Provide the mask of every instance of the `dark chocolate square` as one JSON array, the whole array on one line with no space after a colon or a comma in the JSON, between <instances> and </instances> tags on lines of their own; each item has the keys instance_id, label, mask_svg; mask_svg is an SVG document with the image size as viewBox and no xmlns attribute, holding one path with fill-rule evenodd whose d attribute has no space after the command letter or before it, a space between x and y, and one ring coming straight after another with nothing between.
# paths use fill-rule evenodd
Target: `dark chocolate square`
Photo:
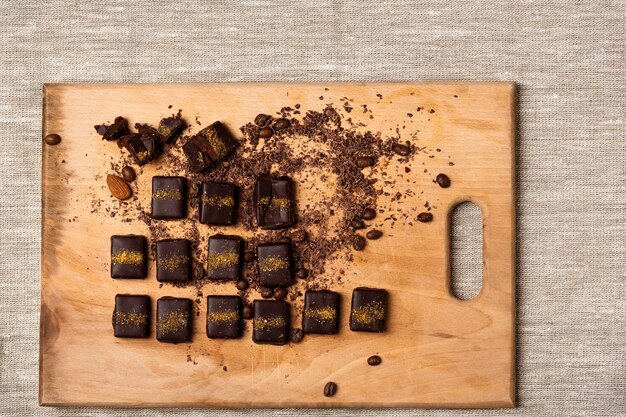
<instances>
[{"instance_id":1,"label":"dark chocolate square","mask_svg":"<svg viewBox=\"0 0 626 417\"><path fill-rule=\"evenodd\" d=\"M161 142L170 143L174 141L180 134L186 126L185 121L179 117L174 117L170 117L164 118L160 121L158 128L158 132L160 136Z\"/></svg>"},{"instance_id":2,"label":"dark chocolate square","mask_svg":"<svg viewBox=\"0 0 626 417\"><path fill-rule=\"evenodd\" d=\"M267 344L282 345L287 343L289 334L289 325L290 317L289 304L282 300L277 301L271 300L255 300L253 308L254 309L253 330L253 342L261 344Z\"/></svg>"},{"instance_id":3,"label":"dark chocolate square","mask_svg":"<svg viewBox=\"0 0 626 417\"><path fill-rule=\"evenodd\" d=\"M257 245L257 265L259 276L259 283L262 287L266 287L270 288L282 286L287 286L291 285L293 280L292 272L291 246L290 242L280 242L276 243L266 243Z\"/></svg>"},{"instance_id":4,"label":"dark chocolate square","mask_svg":"<svg viewBox=\"0 0 626 417\"><path fill-rule=\"evenodd\" d=\"M208 244L207 276L209 279L222 280L237 280L240 272L242 239L238 236L224 235L219 234L210 237Z\"/></svg>"},{"instance_id":5,"label":"dark chocolate square","mask_svg":"<svg viewBox=\"0 0 626 417\"><path fill-rule=\"evenodd\" d=\"M185 239L167 239L156 242L157 281L162 282L180 282L189 281L191 274L191 257L190 242Z\"/></svg>"},{"instance_id":6,"label":"dark chocolate square","mask_svg":"<svg viewBox=\"0 0 626 417\"><path fill-rule=\"evenodd\" d=\"M386 290L361 287L353 289L350 322L350 329L354 331L377 332L381 332L385 330L385 321L388 303L388 294Z\"/></svg>"},{"instance_id":7,"label":"dark chocolate square","mask_svg":"<svg viewBox=\"0 0 626 417\"><path fill-rule=\"evenodd\" d=\"M258 226L264 229L272 229L285 228L291 226L294 221L295 204L293 194L293 183L289 177L284 176L279 178L261 177L257 178L255 193L255 199L257 219Z\"/></svg>"},{"instance_id":8,"label":"dark chocolate square","mask_svg":"<svg viewBox=\"0 0 626 417\"><path fill-rule=\"evenodd\" d=\"M223 159L232 153L239 144L231 135L225 127L218 121L200 131L185 144L183 146L183 151L187 156L193 171L198 172L206 170L214 163Z\"/></svg>"},{"instance_id":9,"label":"dark chocolate square","mask_svg":"<svg viewBox=\"0 0 626 417\"><path fill-rule=\"evenodd\" d=\"M235 218L236 190L235 186L231 184L212 182L203 182L201 186L199 213L199 221L204 224L219 225L233 225Z\"/></svg>"},{"instance_id":10,"label":"dark chocolate square","mask_svg":"<svg viewBox=\"0 0 626 417\"><path fill-rule=\"evenodd\" d=\"M147 262L146 249L147 245L145 237L136 235L115 235L111 237L111 278L146 278L146 260Z\"/></svg>"},{"instance_id":11,"label":"dark chocolate square","mask_svg":"<svg viewBox=\"0 0 626 417\"><path fill-rule=\"evenodd\" d=\"M192 302L190 299L170 297L163 297L157 300L157 341L169 343L178 343L191 341L192 329Z\"/></svg>"},{"instance_id":12,"label":"dark chocolate square","mask_svg":"<svg viewBox=\"0 0 626 417\"><path fill-rule=\"evenodd\" d=\"M308 290L305 294L305 299L302 323L304 333L333 334L338 333L339 301L339 294L335 292L323 290L317 291Z\"/></svg>"},{"instance_id":13,"label":"dark chocolate square","mask_svg":"<svg viewBox=\"0 0 626 417\"><path fill-rule=\"evenodd\" d=\"M146 338L150 336L151 302L150 297L146 295L117 294L115 298L115 306L112 318L112 321L115 337L134 338Z\"/></svg>"},{"instance_id":14,"label":"dark chocolate square","mask_svg":"<svg viewBox=\"0 0 626 417\"><path fill-rule=\"evenodd\" d=\"M208 338L227 338L225 339L239 338L242 333L242 299L238 296L207 296L207 322L206 329Z\"/></svg>"},{"instance_id":15,"label":"dark chocolate square","mask_svg":"<svg viewBox=\"0 0 626 417\"><path fill-rule=\"evenodd\" d=\"M181 177L156 176L152 178L152 217L158 219L174 219L186 217L186 178Z\"/></svg>"}]
</instances>

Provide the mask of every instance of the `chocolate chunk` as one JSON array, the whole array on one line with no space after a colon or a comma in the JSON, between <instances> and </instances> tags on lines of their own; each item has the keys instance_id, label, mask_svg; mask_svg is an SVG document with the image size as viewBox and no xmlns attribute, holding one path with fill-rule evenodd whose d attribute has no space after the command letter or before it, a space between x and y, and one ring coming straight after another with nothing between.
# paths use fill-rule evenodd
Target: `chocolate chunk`
<instances>
[{"instance_id":1,"label":"chocolate chunk","mask_svg":"<svg viewBox=\"0 0 626 417\"><path fill-rule=\"evenodd\" d=\"M185 239L166 239L156 242L157 281L162 282L184 282L189 280L191 276L191 267L192 263L190 251L190 242Z\"/></svg>"},{"instance_id":2,"label":"chocolate chunk","mask_svg":"<svg viewBox=\"0 0 626 417\"><path fill-rule=\"evenodd\" d=\"M219 234L209 237L208 251L207 278L215 280L237 280L239 276L241 261L241 257L242 239L237 236L223 235Z\"/></svg>"},{"instance_id":3,"label":"chocolate chunk","mask_svg":"<svg viewBox=\"0 0 626 417\"><path fill-rule=\"evenodd\" d=\"M134 125L138 132L139 136L152 138L156 141L160 142L161 138L161 137L157 129L147 124L143 124L137 123Z\"/></svg>"},{"instance_id":4,"label":"chocolate chunk","mask_svg":"<svg viewBox=\"0 0 626 417\"><path fill-rule=\"evenodd\" d=\"M334 334L338 332L339 302L339 293L324 290L316 291L307 290L305 294L304 310L303 313L302 326L305 333L330 334Z\"/></svg>"},{"instance_id":5,"label":"chocolate chunk","mask_svg":"<svg viewBox=\"0 0 626 417\"><path fill-rule=\"evenodd\" d=\"M122 169L121 174L123 179L127 182L131 182L135 180L136 179L136 175L135 171L132 167L128 166L126 166Z\"/></svg>"},{"instance_id":6,"label":"chocolate chunk","mask_svg":"<svg viewBox=\"0 0 626 417\"><path fill-rule=\"evenodd\" d=\"M152 180L152 217L156 219L173 219L186 217L186 179L182 177L155 176Z\"/></svg>"},{"instance_id":7,"label":"chocolate chunk","mask_svg":"<svg viewBox=\"0 0 626 417\"><path fill-rule=\"evenodd\" d=\"M199 221L204 224L219 225L232 225L235 220L236 189L234 185L230 184L213 182L202 182L201 187L199 214Z\"/></svg>"},{"instance_id":8,"label":"chocolate chunk","mask_svg":"<svg viewBox=\"0 0 626 417\"><path fill-rule=\"evenodd\" d=\"M94 126L95 130L101 135L103 139L108 140L116 140L120 138L128 133L128 121L123 117L119 116L115 118L113 125L107 125L103 124Z\"/></svg>"},{"instance_id":9,"label":"chocolate chunk","mask_svg":"<svg viewBox=\"0 0 626 417\"><path fill-rule=\"evenodd\" d=\"M157 300L157 340L161 342L172 343L191 342L192 328L192 300L184 298L163 297Z\"/></svg>"},{"instance_id":10,"label":"chocolate chunk","mask_svg":"<svg viewBox=\"0 0 626 417\"><path fill-rule=\"evenodd\" d=\"M290 312L289 311L289 304L282 300L278 301L266 300L254 300L254 307L253 332L253 342L260 344L266 344L283 345L288 341Z\"/></svg>"},{"instance_id":11,"label":"chocolate chunk","mask_svg":"<svg viewBox=\"0 0 626 417\"><path fill-rule=\"evenodd\" d=\"M388 295L387 290L362 287L353 289L350 322L350 327L351 331L381 332L385 330L385 320L388 301Z\"/></svg>"},{"instance_id":12,"label":"chocolate chunk","mask_svg":"<svg viewBox=\"0 0 626 417\"><path fill-rule=\"evenodd\" d=\"M118 145L125 148L130 154L138 165L142 166L154 159L158 153L157 143L156 140L148 136L140 136L136 134L127 134L120 138L118 142Z\"/></svg>"},{"instance_id":13,"label":"chocolate chunk","mask_svg":"<svg viewBox=\"0 0 626 417\"><path fill-rule=\"evenodd\" d=\"M440 187L444 188L448 188L451 184L451 182L449 178L446 174L441 173L439 174L438 174L436 178L436 182Z\"/></svg>"},{"instance_id":14,"label":"chocolate chunk","mask_svg":"<svg viewBox=\"0 0 626 417\"><path fill-rule=\"evenodd\" d=\"M150 331L151 301L149 296L143 295L117 294L115 297L115 306L112 319L113 328L115 337L138 338L146 338L150 336Z\"/></svg>"},{"instance_id":15,"label":"chocolate chunk","mask_svg":"<svg viewBox=\"0 0 626 417\"><path fill-rule=\"evenodd\" d=\"M166 143L170 143L174 141L180 134L187 125L185 121L179 117L168 117L162 119L159 124L158 128L158 132L160 136L162 142Z\"/></svg>"},{"instance_id":16,"label":"chocolate chunk","mask_svg":"<svg viewBox=\"0 0 626 417\"><path fill-rule=\"evenodd\" d=\"M44 137L44 140L46 144L54 146L60 143L61 139L60 135L52 133L53 134L49 134Z\"/></svg>"},{"instance_id":17,"label":"chocolate chunk","mask_svg":"<svg viewBox=\"0 0 626 417\"><path fill-rule=\"evenodd\" d=\"M291 244L288 242L281 242L277 243L271 243L259 244L257 247L257 260L259 276L259 284L264 287L272 288L282 286L287 286L291 285L293 280L292 273Z\"/></svg>"},{"instance_id":18,"label":"chocolate chunk","mask_svg":"<svg viewBox=\"0 0 626 417\"><path fill-rule=\"evenodd\" d=\"M228 339L239 338L242 333L242 301L240 297L236 296L207 296L207 318L206 330L208 338L221 338Z\"/></svg>"},{"instance_id":19,"label":"chocolate chunk","mask_svg":"<svg viewBox=\"0 0 626 417\"><path fill-rule=\"evenodd\" d=\"M146 278L146 249L147 245L146 238L142 236L132 235L115 235L111 237L111 278Z\"/></svg>"},{"instance_id":20,"label":"chocolate chunk","mask_svg":"<svg viewBox=\"0 0 626 417\"><path fill-rule=\"evenodd\" d=\"M261 177L257 178L254 202L256 206L257 220L258 226L264 229L274 229L290 227L293 224L295 212L292 180L288 177L284 176L279 178Z\"/></svg>"},{"instance_id":21,"label":"chocolate chunk","mask_svg":"<svg viewBox=\"0 0 626 417\"><path fill-rule=\"evenodd\" d=\"M196 172L202 172L209 168L212 164L221 160L231 154L239 144L230 134L220 122L216 122L200 131L183 146L183 150L189 160L192 170Z\"/></svg>"}]
</instances>

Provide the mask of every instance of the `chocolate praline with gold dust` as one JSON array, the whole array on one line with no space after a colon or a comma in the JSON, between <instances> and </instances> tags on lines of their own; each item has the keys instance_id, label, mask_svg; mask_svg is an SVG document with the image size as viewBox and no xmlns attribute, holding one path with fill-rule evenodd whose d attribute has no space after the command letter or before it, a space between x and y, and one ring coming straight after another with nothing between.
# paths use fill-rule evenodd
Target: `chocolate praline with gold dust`
<instances>
[{"instance_id":1,"label":"chocolate praline with gold dust","mask_svg":"<svg viewBox=\"0 0 626 417\"><path fill-rule=\"evenodd\" d=\"M146 252L147 242L145 237L136 235L115 235L111 237L111 278L146 278L146 260L147 262Z\"/></svg>"},{"instance_id":2,"label":"chocolate praline with gold dust","mask_svg":"<svg viewBox=\"0 0 626 417\"><path fill-rule=\"evenodd\" d=\"M186 155L192 170L196 172L201 172L206 170L215 163L230 155L236 148L239 144L221 122L218 121L203 129L182 146L183 151Z\"/></svg>"},{"instance_id":3,"label":"chocolate praline with gold dust","mask_svg":"<svg viewBox=\"0 0 626 417\"><path fill-rule=\"evenodd\" d=\"M162 282L181 282L188 281L191 276L191 257L190 242L185 239L166 239L156 242L156 249L157 281Z\"/></svg>"},{"instance_id":4,"label":"chocolate praline with gold dust","mask_svg":"<svg viewBox=\"0 0 626 417\"><path fill-rule=\"evenodd\" d=\"M202 182L200 190L199 221L204 224L231 226L235 221L236 195L236 187L232 184L213 182Z\"/></svg>"},{"instance_id":5,"label":"chocolate praline with gold dust","mask_svg":"<svg viewBox=\"0 0 626 417\"><path fill-rule=\"evenodd\" d=\"M215 296L207 296L207 318L206 330L208 338L215 338L230 339L239 338L242 333L242 299L238 296Z\"/></svg>"},{"instance_id":6,"label":"chocolate praline with gold dust","mask_svg":"<svg viewBox=\"0 0 626 417\"><path fill-rule=\"evenodd\" d=\"M236 281L239 276L241 264L241 257L242 239L237 236L217 234L210 237L208 244L207 271L207 278L215 280L229 280Z\"/></svg>"},{"instance_id":7,"label":"chocolate praline with gold dust","mask_svg":"<svg viewBox=\"0 0 626 417\"><path fill-rule=\"evenodd\" d=\"M267 344L282 345L288 342L289 332L289 323L290 313L289 304L282 300L278 301L268 300L255 300L253 306L254 311L253 326L253 342L260 344Z\"/></svg>"},{"instance_id":8,"label":"chocolate praline with gold dust","mask_svg":"<svg viewBox=\"0 0 626 417\"><path fill-rule=\"evenodd\" d=\"M257 265L259 277L259 284L263 287L272 288L282 286L288 286L292 284L293 280L292 260L291 249L291 244L288 240L287 242L265 243L257 245Z\"/></svg>"},{"instance_id":9,"label":"chocolate praline with gold dust","mask_svg":"<svg viewBox=\"0 0 626 417\"><path fill-rule=\"evenodd\" d=\"M115 337L128 338L146 338L150 336L150 318L151 314L150 297L146 295L117 294L115 297L115 305L112 318L112 323Z\"/></svg>"},{"instance_id":10,"label":"chocolate praline with gold dust","mask_svg":"<svg viewBox=\"0 0 626 417\"><path fill-rule=\"evenodd\" d=\"M157 340L161 342L170 343L179 343L191 341L192 327L192 301L186 298L162 297L157 300L157 322L156 326L157 332Z\"/></svg>"},{"instance_id":11,"label":"chocolate praline with gold dust","mask_svg":"<svg viewBox=\"0 0 626 417\"><path fill-rule=\"evenodd\" d=\"M156 176L152 178L152 200L151 209L152 217L156 219L178 219L186 217L186 179L183 177Z\"/></svg>"},{"instance_id":12,"label":"chocolate praline with gold dust","mask_svg":"<svg viewBox=\"0 0 626 417\"><path fill-rule=\"evenodd\" d=\"M307 290L305 296L302 323L304 333L330 334L334 334L338 332L339 302L339 294L333 291L321 290L317 291Z\"/></svg>"},{"instance_id":13,"label":"chocolate praline with gold dust","mask_svg":"<svg viewBox=\"0 0 626 417\"><path fill-rule=\"evenodd\" d=\"M376 332L381 332L385 330L385 321L387 313L388 303L388 295L387 290L362 287L358 287L353 290L350 320L350 329L353 331Z\"/></svg>"}]
</instances>

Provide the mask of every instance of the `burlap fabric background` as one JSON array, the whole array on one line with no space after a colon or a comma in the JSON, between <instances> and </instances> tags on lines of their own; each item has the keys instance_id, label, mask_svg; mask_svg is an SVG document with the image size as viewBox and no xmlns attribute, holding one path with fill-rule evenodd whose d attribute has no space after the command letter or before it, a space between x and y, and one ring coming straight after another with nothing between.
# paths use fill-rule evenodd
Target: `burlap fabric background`
<instances>
[{"instance_id":1,"label":"burlap fabric background","mask_svg":"<svg viewBox=\"0 0 626 417\"><path fill-rule=\"evenodd\" d=\"M0 415L96 416L225 415L292 415L294 410L259 411L50 409L37 407L40 219L41 84L45 82L319 81L452 80L516 80L520 85L518 160L519 195L518 274L518 409L498 411L394 410L297 410L298 415L345 416L424 416L521 415L525 416L626 415L626 255L626 153L624 124L626 98L625 33L625 1L398 1L323 1L177 2L49 1L0 1L0 167Z\"/></svg>"}]
</instances>

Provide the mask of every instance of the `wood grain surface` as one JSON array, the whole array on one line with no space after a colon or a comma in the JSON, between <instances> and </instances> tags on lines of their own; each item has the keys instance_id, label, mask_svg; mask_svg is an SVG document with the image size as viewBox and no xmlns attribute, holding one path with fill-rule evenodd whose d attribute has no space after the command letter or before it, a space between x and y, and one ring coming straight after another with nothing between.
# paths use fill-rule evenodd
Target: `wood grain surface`
<instances>
[{"instance_id":1,"label":"wood grain surface","mask_svg":"<svg viewBox=\"0 0 626 417\"><path fill-rule=\"evenodd\" d=\"M508 83L388 83L384 84L264 84L48 85L44 87L43 134L58 133L63 139L58 146L43 146L42 247L40 364L40 404L55 406L79 405L125 407L177 406L182 407L512 407L515 402L515 214L514 175L515 85ZM111 280L109 273L110 235L134 233L148 235L146 225L138 221L127 222L94 209L91 202L97 198L114 210L120 203L112 200L104 180L121 151L97 136L92 126L122 114L131 121L157 121L179 107L190 124L197 115L205 125L219 119L235 130L261 113L300 103L302 110L321 110L328 102L339 106L342 96L354 99L355 107L366 103L375 116L372 120L357 107L349 116L384 135L402 126L405 132L419 131L420 146L444 149L449 157L422 158L403 178L425 194L405 197L403 204L422 211L425 198L436 207L432 223L396 224L392 231L381 226L385 236L354 256L352 263L338 260L328 268L344 269L343 281L332 288L342 294L340 332L335 336L309 335L301 343L282 346L252 344L250 324L241 340L209 340L205 333L206 298L199 306L201 314L194 322L194 339L191 344L165 345L154 338L135 340L113 338L111 318L115 293L149 294L153 300L166 295L195 298L196 288L159 287L152 263L146 280ZM449 279L449 213L459 202L474 201L483 213L483 287L478 297L464 302L451 295ZM351 291L358 286L385 288L391 293L387 332L380 335L349 331L348 321ZM151 177L158 172L149 164L132 187L145 207L149 207ZM430 173L446 172L454 184L448 189L439 188L423 170L425 166ZM203 294L237 294L233 285L206 285ZM337 395L327 398L321 394L327 381L338 383ZM366 359L376 353L384 359L380 366L367 366ZM389 177L397 177L403 166L390 164L386 171ZM207 235L223 229L200 225L201 232ZM415 112L418 105L436 112ZM236 227L227 233L246 235Z\"/></svg>"}]
</instances>

